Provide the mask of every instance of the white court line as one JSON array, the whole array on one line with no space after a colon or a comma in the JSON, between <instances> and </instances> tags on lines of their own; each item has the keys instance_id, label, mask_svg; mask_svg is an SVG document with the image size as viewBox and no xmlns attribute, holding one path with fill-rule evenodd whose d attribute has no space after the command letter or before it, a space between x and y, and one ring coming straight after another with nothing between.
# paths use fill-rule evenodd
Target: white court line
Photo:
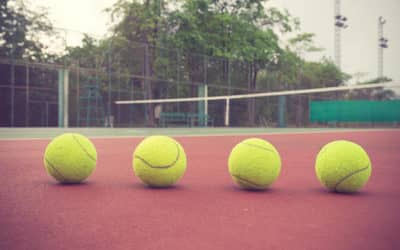
<instances>
[{"instance_id":1,"label":"white court line","mask_svg":"<svg viewBox=\"0 0 400 250\"><path fill-rule=\"evenodd\" d=\"M400 129L392 128L382 128L380 129L340 129L336 130L334 129L330 130L296 131L272 132L247 132L249 133L243 132L238 133L232 132L233 133L210 134L166 134L167 136L176 137L218 137L235 136L258 135L262 136L269 135L269 136L274 135L284 135L289 134L293 135L302 134L314 134L337 133L371 132L390 131L400 131ZM138 138L142 138L153 135L157 135L157 133L153 134L131 135L124 135L118 136L120 135L110 136L87 136L88 138L95 139L119 139ZM0 141L16 141L33 140L31 141L38 140L50 140L54 137L47 137L41 138L35 137L29 138L0 138ZM164 134L158 134L161 135L166 135Z\"/></svg>"}]
</instances>

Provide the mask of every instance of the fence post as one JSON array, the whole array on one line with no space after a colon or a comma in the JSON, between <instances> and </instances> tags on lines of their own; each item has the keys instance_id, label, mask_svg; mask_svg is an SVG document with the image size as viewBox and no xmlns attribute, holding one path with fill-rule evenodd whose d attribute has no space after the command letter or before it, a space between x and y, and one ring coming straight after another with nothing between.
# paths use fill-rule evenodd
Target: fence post
<instances>
[{"instance_id":1,"label":"fence post","mask_svg":"<svg viewBox=\"0 0 400 250\"><path fill-rule=\"evenodd\" d=\"M64 122L63 118L64 114L63 115L64 110L63 106L64 104L64 100L63 102L64 96L64 82L63 84L64 79L63 74L64 74L63 69L59 69L58 72L58 126L60 127L64 127L63 120Z\"/></svg>"},{"instance_id":2,"label":"fence post","mask_svg":"<svg viewBox=\"0 0 400 250\"><path fill-rule=\"evenodd\" d=\"M68 110L69 82L69 71L66 69L59 69L58 72L58 126L61 127L68 127Z\"/></svg>"},{"instance_id":3,"label":"fence post","mask_svg":"<svg viewBox=\"0 0 400 250\"><path fill-rule=\"evenodd\" d=\"M12 58L12 61L10 69L11 69L11 104L10 121L10 127L14 127L15 119L15 114L14 116L15 110L15 65L14 58Z\"/></svg>"},{"instance_id":4,"label":"fence post","mask_svg":"<svg viewBox=\"0 0 400 250\"><path fill-rule=\"evenodd\" d=\"M232 86L231 79L231 61L232 60L228 59L227 71L228 85L228 95L231 95L231 86L232 88L231 84Z\"/></svg>"},{"instance_id":5,"label":"fence post","mask_svg":"<svg viewBox=\"0 0 400 250\"><path fill-rule=\"evenodd\" d=\"M26 95L25 106L26 104L25 111L25 126L28 127L29 127L30 112L29 97L30 93L30 89L29 68L27 63L26 65Z\"/></svg>"},{"instance_id":6,"label":"fence post","mask_svg":"<svg viewBox=\"0 0 400 250\"><path fill-rule=\"evenodd\" d=\"M286 127L286 121L285 117L286 109L286 96L279 96L278 103L278 127L282 127L280 128Z\"/></svg>"},{"instance_id":7,"label":"fence post","mask_svg":"<svg viewBox=\"0 0 400 250\"><path fill-rule=\"evenodd\" d=\"M68 127L69 125L69 71L70 70L66 69L64 71L64 118L63 116L64 122L64 127Z\"/></svg>"},{"instance_id":8,"label":"fence post","mask_svg":"<svg viewBox=\"0 0 400 250\"><path fill-rule=\"evenodd\" d=\"M111 83L112 79L111 58L111 52L109 47L108 56L108 77L108 94L107 111L107 116L105 120L106 120L107 127L112 127L111 120Z\"/></svg>"},{"instance_id":9,"label":"fence post","mask_svg":"<svg viewBox=\"0 0 400 250\"><path fill-rule=\"evenodd\" d=\"M150 71L151 69L150 60L150 49L148 44L146 42L145 47L145 55L144 59L145 67L145 75L144 77L146 97L148 99L152 99L153 96L152 91L152 79L149 79L153 76L152 75ZM147 110L145 111L147 115L147 120L146 122L148 126L153 127L154 125L154 114L153 105L154 104L150 103L145 105L146 108L147 106ZM152 48L155 49L157 48Z\"/></svg>"},{"instance_id":10,"label":"fence post","mask_svg":"<svg viewBox=\"0 0 400 250\"><path fill-rule=\"evenodd\" d=\"M207 122L208 106L208 100L206 99L203 101L199 101L198 104L198 118L199 116L198 125L201 126L207 126ZM204 84L198 86L198 97L203 97L207 98L208 95L207 86L208 85Z\"/></svg>"},{"instance_id":11,"label":"fence post","mask_svg":"<svg viewBox=\"0 0 400 250\"><path fill-rule=\"evenodd\" d=\"M230 116L229 118L230 112L230 99L228 98L226 98L225 113L225 126L228 127L229 127L230 123Z\"/></svg>"}]
</instances>

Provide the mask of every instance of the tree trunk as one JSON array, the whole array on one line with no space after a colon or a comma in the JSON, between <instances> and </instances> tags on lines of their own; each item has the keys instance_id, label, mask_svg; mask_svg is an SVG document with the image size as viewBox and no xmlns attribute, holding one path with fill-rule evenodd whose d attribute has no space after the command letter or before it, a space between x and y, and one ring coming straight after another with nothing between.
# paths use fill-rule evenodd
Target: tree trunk
<instances>
[{"instance_id":1,"label":"tree trunk","mask_svg":"<svg viewBox=\"0 0 400 250\"><path fill-rule=\"evenodd\" d=\"M254 93L256 89L256 83L257 75L258 71L256 66L254 62L251 65L250 63L249 74L249 80L248 89L250 93ZM254 126L255 124L255 98L249 98L248 101L248 118L249 126Z\"/></svg>"},{"instance_id":2,"label":"tree trunk","mask_svg":"<svg viewBox=\"0 0 400 250\"><path fill-rule=\"evenodd\" d=\"M198 88L197 84L194 84L194 83L199 81L199 79L196 79L196 62L197 64L196 58L193 58L189 52L187 55L188 59L189 71L190 94L190 97L197 97ZM193 102L190 102L188 105L188 112L191 113L196 113L197 107L197 103Z\"/></svg>"},{"instance_id":3,"label":"tree trunk","mask_svg":"<svg viewBox=\"0 0 400 250\"><path fill-rule=\"evenodd\" d=\"M146 98L149 99L153 99L153 92L152 83L150 79L152 75L151 69L150 58L150 52L148 44L146 44L145 49L145 71L144 69L145 76L145 80L144 78L145 84L145 88ZM147 111L146 109L147 117L147 126L152 127L154 126L154 105L150 103L151 104L147 104Z\"/></svg>"}]
</instances>

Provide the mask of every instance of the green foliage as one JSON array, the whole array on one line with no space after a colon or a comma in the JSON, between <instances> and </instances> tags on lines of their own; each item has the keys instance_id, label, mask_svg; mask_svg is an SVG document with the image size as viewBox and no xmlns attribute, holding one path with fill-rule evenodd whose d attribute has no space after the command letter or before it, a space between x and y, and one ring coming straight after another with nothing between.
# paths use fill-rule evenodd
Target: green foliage
<instances>
[{"instance_id":1,"label":"green foliage","mask_svg":"<svg viewBox=\"0 0 400 250\"><path fill-rule=\"evenodd\" d=\"M31 10L23 0L2 0L0 3L0 56L18 59L24 59L34 61L40 61L50 57L45 51L46 47L41 41L41 35L51 35L53 31L52 27L47 17L47 15L44 11L38 12Z\"/></svg>"},{"instance_id":2,"label":"green foliage","mask_svg":"<svg viewBox=\"0 0 400 250\"><path fill-rule=\"evenodd\" d=\"M376 77L378 78L371 79L364 82L359 83L361 84L370 84L379 83L392 82L392 79L387 77Z\"/></svg>"},{"instance_id":3,"label":"green foliage","mask_svg":"<svg viewBox=\"0 0 400 250\"><path fill-rule=\"evenodd\" d=\"M96 39L86 34L80 46L66 48L66 53L62 56L53 55L58 63L96 69L82 72L79 80L83 82L96 79L104 93L112 90L114 95L120 88L124 89L124 93L118 92L118 96L127 99L131 98L174 97L197 96L197 84L207 83L210 87L208 95L237 94L245 92L291 89L300 89L341 85L348 78L330 61L325 59L319 62L309 62L303 59L302 54L322 50L313 44L314 34L300 32L300 22L285 10L269 7L269 0L175 0L172 4L159 0L119 0L107 10L112 20L111 35L101 39ZM40 40L40 34L44 32L50 34L52 30L45 13L36 13L28 9L22 0L5 0L0 2L0 46L0 56L40 61L50 57L45 51L45 46ZM234 110L237 121L249 120L248 125L254 125L255 114L270 117L276 115L276 108L269 101L265 103L258 101L256 105L251 101L241 101L238 109ZM300 98L287 107L291 117L305 117L299 108L308 101ZM209 113L223 113L221 105L209 106ZM297 34L284 44L283 37L293 33ZM184 110L195 112L195 105L185 105ZM243 90L234 89L226 90L218 86L229 85ZM147 115L151 120L152 112L151 107L147 107ZM193 84L176 84L188 81ZM109 89L110 82L115 83Z\"/></svg>"},{"instance_id":4,"label":"green foliage","mask_svg":"<svg viewBox=\"0 0 400 250\"><path fill-rule=\"evenodd\" d=\"M138 1L118 0L112 7L107 9L111 16L111 20L115 23L112 29L115 35L124 37L128 41L148 43L148 44L155 45L158 38L159 29L162 18L161 13L163 8L163 1L155 0Z\"/></svg>"},{"instance_id":5,"label":"green foliage","mask_svg":"<svg viewBox=\"0 0 400 250\"><path fill-rule=\"evenodd\" d=\"M288 40L290 47L299 55L305 52L319 52L323 50L322 48L318 47L317 48L314 44L313 38L315 37L315 34L311 33L302 33Z\"/></svg>"},{"instance_id":6,"label":"green foliage","mask_svg":"<svg viewBox=\"0 0 400 250\"><path fill-rule=\"evenodd\" d=\"M69 48L68 56L81 58L95 65L96 61L93 57L104 57L104 51L111 50L114 60L119 59L113 65L135 65L135 58L139 58L143 61L145 47L148 46L148 58L151 74L163 79L178 79L179 70L188 72L188 81L201 81L205 63L209 65L214 65L212 57L206 58L195 53L221 58L225 65L222 69L226 69L229 62L239 61L246 62L250 70L251 88L272 89L318 87L339 85L346 77L328 59L321 62L306 62L301 57L301 53L322 50L313 44L314 33L301 33L288 41L289 47L285 48L280 47L281 42L277 30L283 33L299 30L299 21L291 16L286 10L282 11L275 8L266 8L268 1L247 0L243 1L195 0L177 1L174 6L180 6L169 10L163 1L154 0L142 1L120 0L108 10L114 23L112 27L113 36L103 41L99 41L97 45L87 35L83 41L83 46L79 48ZM181 51L155 48L161 44L165 47L181 49Z\"/></svg>"},{"instance_id":7,"label":"green foliage","mask_svg":"<svg viewBox=\"0 0 400 250\"><path fill-rule=\"evenodd\" d=\"M85 67L89 67L94 68L98 65L101 57L101 61L104 60L103 49L105 48L100 47L99 42L92 37L87 34L84 34L84 38L82 40L82 45L79 47L67 47L66 50L67 51L66 55L68 55L62 59L67 59L71 60L72 65L75 61L79 61L79 65Z\"/></svg>"},{"instance_id":8,"label":"green foliage","mask_svg":"<svg viewBox=\"0 0 400 250\"><path fill-rule=\"evenodd\" d=\"M381 88L374 88L372 89L364 89L355 91L351 91L346 97L349 99L357 99L376 100L390 100L397 99L398 97L393 89ZM392 81L392 79L385 77L380 77L372 79L359 83L357 83L361 85L364 84L372 84L390 82Z\"/></svg>"},{"instance_id":9,"label":"green foliage","mask_svg":"<svg viewBox=\"0 0 400 250\"><path fill-rule=\"evenodd\" d=\"M167 30L170 35L167 39L168 45L172 47L178 47L187 51L221 57L236 60L242 60L250 62L257 61L261 63L270 62L280 53L279 40L277 34L271 29L277 25L284 32L291 31L296 25L296 21L286 14L272 8L265 11L263 4L264 1L233 1L189 0L184 2L183 7L171 12L167 20Z\"/></svg>"}]
</instances>

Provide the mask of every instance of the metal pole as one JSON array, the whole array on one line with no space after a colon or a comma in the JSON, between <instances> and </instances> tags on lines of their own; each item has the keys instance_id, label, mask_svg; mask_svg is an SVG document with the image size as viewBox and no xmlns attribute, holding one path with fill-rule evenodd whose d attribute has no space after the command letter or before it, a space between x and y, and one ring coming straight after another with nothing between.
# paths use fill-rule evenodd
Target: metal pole
<instances>
[{"instance_id":1,"label":"metal pole","mask_svg":"<svg viewBox=\"0 0 400 250\"><path fill-rule=\"evenodd\" d=\"M12 40L11 59L11 69L10 67L11 73L11 107L10 122L10 126L13 127L14 127L14 112L15 106L14 108L15 90L15 66L14 62L15 56L15 38L17 30L16 25L16 21L13 15L13 29Z\"/></svg>"},{"instance_id":2,"label":"metal pole","mask_svg":"<svg viewBox=\"0 0 400 250\"><path fill-rule=\"evenodd\" d=\"M63 83L64 90L63 93L64 94L63 101L63 109L64 107L63 116L63 124L65 128L69 126L69 70L65 69L64 68L64 73L63 78L64 76Z\"/></svg>"},{"instance_id":3,"label":"metal pole","mask_svg":"<svg viewBox=\"0 0 400 250\"><path fill-rule=\"evenodd\" d=\"M121 75L120 68L120 61L119 59L117 75L118 77L118 100L122 99L121 98L121 77L120 73ZM119 126L120 122L120 115L121 111L120 109L120 105L116 106L118 107L117 112L117 119L115 119L116 123L117 123L116 126Z\"/></svg>"},{"instance_id":4,"label":"metal pole","mask_svg":"<svg viewBox=\"0 0 400 250\"><path fill-rule=\"evenodd\" d=\"M208 58L205 54L203 57L203 84L207 84L207 78L208 76L207 77L208 70L207 72L208 64Z\"/></svg>"},{"instance_id":5,"label":"metal pole","mask_svg":"<svg viewBox=\"0 0 400 250\"><path fill-rule=\"evenodd\" d=\"M77 91L76 100L77 118L77 127L81 126L80 125L80 63L78 59L77 64Z\"/></svg>"},{"instance_id":6,"label":"metal pole","mask_svg":"<svg viewBox=\"0 0 400 250\"><path fill-rule=\"evenodd\" d=\"M378 78L382 78L383 76L383 48L381 45L381 40L383 37L383 26L384 22L382 17L379 17L378 20Z\"/></svg>"},{"instance_id":7,"label":"metal pole","mask_svg":"<svg viewBox=\"0 0 400 250\"><path fill-rule=\"evenodd\" d=\"M145 84L146 98L148 99L152 99L152 82L148 79L151 77L150 68L150 57L149 52L150 54L149 45L145 43ZM152 104L145 105L145 107L147 107L146 111L145 111L147 115L147 121L148 126L153 126L153 106Z\"/></svg>"},{"instance_id":8,"label":"metal pole","mask_svg":"<svg viewBox=\"0 0 400 250\"><path fill-rule=\"evenodd\" d=\"M208 70L207 72L208 64L208 58L205 54L203 61L204 65L203 63L204 70L203 68L203 87L204 97L206 97L207 99L208 95L207 77ZM203 113L203 120L201 121L202 125L201 123L202 126L207 126L208 124L208 101L209 100L205 99L203 105L204 110Z\"/></svg>"},{"instance_id":9,"label":"metal pole","mask_svg":"<svg viewBox=\"0 0 400 250\"><path fill-rule=\"evenodd\" d=\"M176 84L177 96L175 97L179 98L180 86L180 65L181 67L180 62L180 52L178 48L177 50L177 86ZM177 112L180 112L180 105L178 101L177 106Z\"/></svg>"},{"instance_id":10,"label":"metal pole","mask_svg":"<svg viewBox=\"0 0 400 250\"><path fill-rule=\"evenodd\" d=\"M129 108L129 127L132 127L133 123L133 115L134 109L133 111L134 106L132 105L130 105ZM130 92L130 99L133 100L134 98L134 84L132 81Z\"/></svg>"},{"instance_id":11,"label":"metal pole","mask_svg":"<svg viewBox=\"0 0 400 250\"><path fill-rule=\"evenodd\" d=\"M49 120L48 116L49 118L49 104L46 100L45 105L45 110L46 122L46 126L47 128L49 124L48 120Z\"/></svg>"},{"instance_id":12,"label":"metal pole","mask_svg":"<svg viewBox=\"0 0 400 250\"><path fill-rule=\"evenodd\" d=\"M28 127L29 125L30 110L29 99L30 90L29 87L29 68L27 64L26 66L26 105L25 122L25 126Z\"/></svg>"},{"instance_id":13,"label":"metal pole","mask_svg":"<svg viewBox=\"0 0 400 250\"><path fill-rule=\"evenodd\" d=\"M336 66L340 69L341 67L341 29L340 27L336 25L336 20L335 18L334 27L334 58ZM334 5L334 17L340 16L340 0L335 0Z\"/></svg>"},{"instance_id":14,"label":"metal pole","mask_svg":"<svg viewBox=\"0 0 400 250\"><path fill-rule=\"evenodd\" d=\"M64 106L63 108L64 102L63 100L64 96L64 74L64 69L59 69L58 72L58 126L60 127L64 127L64 123L63 125L64 119L63 120L64 115L63 113L64 111Z\"/></svg>"},{"instance_id":15,"label":"metal pole","mask_svg":"<svg viewBox=\"0 0 400 250\"><path fill-rule=\"evenodd\" d=\"M232 94L231 93L231 61L232 60L228 59L227 72L228 76L227 74L228 82L228 95Z\"/></svg>"},{"instance_id":16,"label":"metal pole","mask_svg":"<svg viewBox=\"0 0 400 250\"><path fill-rule=\"evenodd\" d=\"M108 57L108 72L109 76L108 88L108 98L107 115L107 126L110 127L111 127L111 123L110 125L111 120L110 115L111 117L111 80L112 82L111 75L111 54L109 50Z\"/></svg>"},{"instance_id":17,"label":"metal pole","mask_svg":"<svg viewBox=\"0 0 400 250\"><path fill-rule=\"evenodd\" d=\"M230 116L229 118L230 109L230 99L228 98L226 98L226 102L225 115L225 127L226 125L228 128L229 125Z\"/></svg>"},{"instance_id":18,"label":"metal pole","mask_svg":"<svg viewBox=\"0 0 400 250\"><path fill-rule=\"evenodd\" d=\"M208 98L207 100L208 96L208 86L206 85L204 85L204 97L206 98L204 104L204 112L207 117L208 114Z\"/></svg>"},{"instance_id":19,"label":"metal pole","mask_svg":"<svg viewBox=\"0 0 400 250\"><path fill-rule=\"evenodd\" d=\"M286 96L283 95L278 97L278 127L282 127L280 128L286 127L286 120L285 116L286 112Z\"/></svg>"},{"instance_id":20,"label":"metal pole","mask_svg":"<svg viewBox=\"0 0 400 250\"><path fill-rule=\"evenodd\" d=\"M14 112L15 106L14 108L15 90L15 71L14 58L12 59L11 68L11 108L10 125L12 127L14 127Z\"/></svg>"}]
</instances>

